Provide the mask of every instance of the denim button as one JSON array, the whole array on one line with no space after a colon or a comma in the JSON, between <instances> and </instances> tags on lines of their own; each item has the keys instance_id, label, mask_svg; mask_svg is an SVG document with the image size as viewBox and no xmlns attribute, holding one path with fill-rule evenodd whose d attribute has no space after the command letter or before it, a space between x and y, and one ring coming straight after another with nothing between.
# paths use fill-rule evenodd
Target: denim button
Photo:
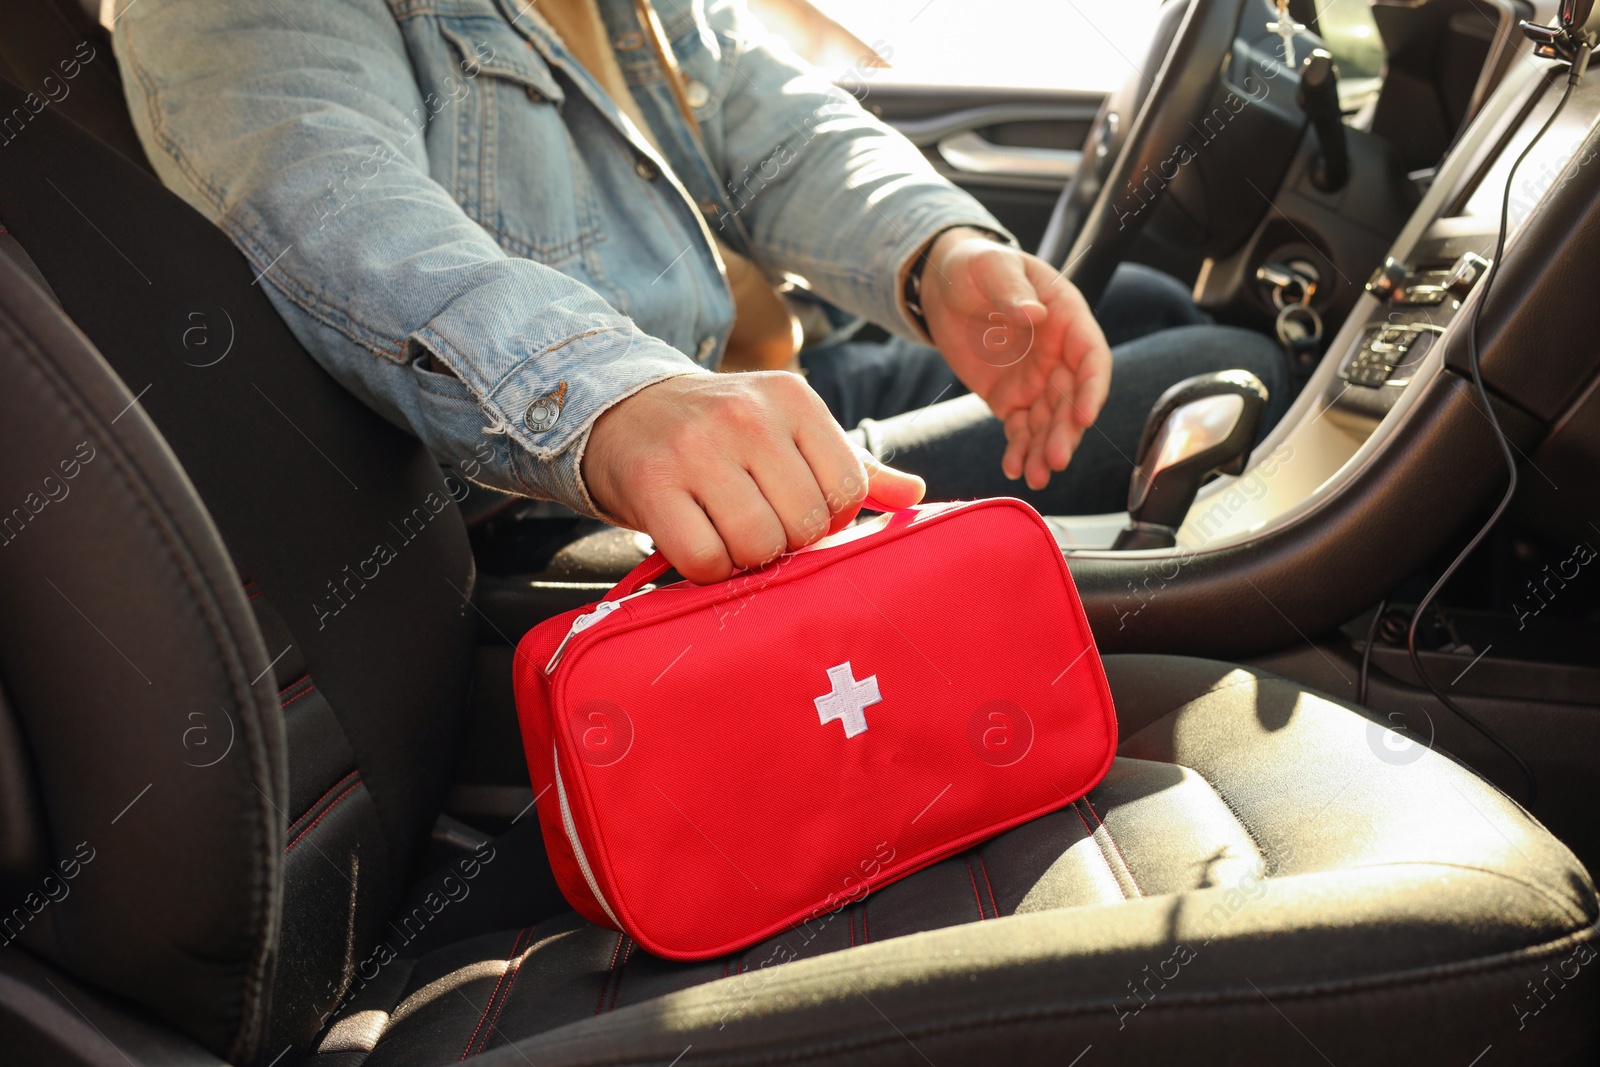
<instances>
[{"instance_id":1,"label":"denim button","mask_svg":"<svg viewBox=\"0 0 1600 1067\"><path fill-rule=\"evenodd\" d=\"M550 430L556 425L562 411L567 387L563 381L555 391L534 400L529 406L525 414L524 421L529 430L540 433Z\"/></svg>"},{"instance_id":2,"label":"denim button","mask_svg":"<svg viewBox=\"0 0 1600 1067\"><path fill-rule=\"evenodd\" d=\"M703 107L708 102L710 95L708 87L702 82L695 80L690 80L685 87L685 97L691 108L697 109Z\"/></svg>"},{"instance_id":3,"label":"denim button","mask_svg":"<svg viewBox=\"0 0 1600 1067\"><path fill-rule=\"evenodd\" d=\"M654 162L647 157L640 156L636 161L636 173L642 178L648 181L653 180L659 176L659 171Z\"/></svg>"}]
</instances>

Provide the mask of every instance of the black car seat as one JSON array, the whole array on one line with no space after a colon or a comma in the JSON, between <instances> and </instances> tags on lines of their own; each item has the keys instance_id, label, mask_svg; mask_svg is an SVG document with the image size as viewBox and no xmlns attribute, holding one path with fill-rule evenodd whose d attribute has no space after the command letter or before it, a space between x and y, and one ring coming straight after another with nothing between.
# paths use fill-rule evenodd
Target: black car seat
<instances>
[{"instance_id":1,"label":"black car seat","mask_svg":"<svg viewBox=\"0 0 1600 1067\"><path fill-rule=\"evenodd\" d=\"M1377 722L1278 678L1211 661L1151 656L1108 658L1123 736L1115 769L1088 798L732 958L689 966L651 958L618 933L543 910L535 820L437 870L419 870L467 700L473 644L515 641L478 622L471 556L449 486L420 446L349 397L295 342L226 238L137 167L46 108L0 154L0 217L54 293L0 256L0 827L0 1047L23 1063L365 1064L834 1063L1469 1063L1492 1045L1499 1063L1587 1063L1600 1045L1593 884L1578 860L1511 800L1442 754L1418 749L1397 760ZM729 768L728 803L763 786L758 772ZM18 105L19 91L0 85L0 113Z\"/></svg>"},{"instance_id":2,"label":"black car seat","mask_svg":"<svg viewBox=\"0 0 1600 1067\"><path fill-rule=\"evenodd\" d=\"M0 145L7 144L21 133L39 107L46 107L74 121L139 166L150 169L127 110L110 38L93 14L94 0L15 0L5 5L0 35L0 77L25 90L21 111L11 106L0 117Z\"/></svg>"}]
</instances>

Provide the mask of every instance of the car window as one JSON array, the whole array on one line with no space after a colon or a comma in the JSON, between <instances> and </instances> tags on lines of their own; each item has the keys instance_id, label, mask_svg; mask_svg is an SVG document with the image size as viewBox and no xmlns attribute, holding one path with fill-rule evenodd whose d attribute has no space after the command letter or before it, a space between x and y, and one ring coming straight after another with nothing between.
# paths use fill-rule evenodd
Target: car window
<instances>
[{"instance_id":1,"label":"car window","mask_svg":"<svg viewBox=\"0 0 1600 1067\"><path fill-rule=\"evenodd\" d=\"M1339 93L1341 109L1348 113L1358 111L1372 100L1380 89L1385 60L1385 51L1370 5L1366 3L1345 3L1340 0L1318 0L1318 30L1339 67Z\"/></svg>"},{"instance_id":2,"label":"car window","mask_svg":"<svg viewBox=\"0 0 1600 1067\"><path fill-rule=\"evenodd\" d=\"M842 80L865 66L879 66L870 77L903 83L1106 91L1116 88L1139 66L1149 42L1161 0L809 0L749 0L753 12L808 59Z\"/></svg>"}]
</instances>

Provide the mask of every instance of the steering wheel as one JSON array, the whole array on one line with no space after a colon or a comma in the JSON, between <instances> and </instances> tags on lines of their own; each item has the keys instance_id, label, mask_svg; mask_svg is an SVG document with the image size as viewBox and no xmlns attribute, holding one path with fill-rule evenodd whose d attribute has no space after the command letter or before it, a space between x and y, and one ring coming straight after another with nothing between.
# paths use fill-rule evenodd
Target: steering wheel
<instances>
[{"instance_id":1,"label":"steering wheel","mask_svg":"<svg viewBox=\"0 0 1600 1067\"><path fill-rule=\"evenodd\" d=\"M1158 26L1144 65L1104 102L1091 128L1079 168L1056 203L1038 253L1078 287L1092 307L1150 216L1166 185L1158 169L1194 136L1197 125L1210 111L1243 14L1254 0L1168 0L1157 14Z\"/></svg>"}]
</instances>

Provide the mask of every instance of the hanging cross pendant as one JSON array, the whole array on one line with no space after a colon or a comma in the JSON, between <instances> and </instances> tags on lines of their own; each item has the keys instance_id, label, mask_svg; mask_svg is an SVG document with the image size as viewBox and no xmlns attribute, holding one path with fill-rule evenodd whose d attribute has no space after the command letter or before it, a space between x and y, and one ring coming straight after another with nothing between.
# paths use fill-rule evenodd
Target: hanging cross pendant
<instances>
[{"instance_id":1,"label":"hanging cross pendant","mask_svg":"<svg viewBox=\"0 0 1600 1067\"><path fill-rule=\"evenodd\" d=\"M1292 69L1295 65L1294 40L1297 35L1306 30L1306 26L1295 21L1289 10L1289 0L1277 0L1278 19L1267 23L1266 28L1268 32L1278 35L1283 40L1284 58L1285 64Z\"/></svg>"}]
</instances>

